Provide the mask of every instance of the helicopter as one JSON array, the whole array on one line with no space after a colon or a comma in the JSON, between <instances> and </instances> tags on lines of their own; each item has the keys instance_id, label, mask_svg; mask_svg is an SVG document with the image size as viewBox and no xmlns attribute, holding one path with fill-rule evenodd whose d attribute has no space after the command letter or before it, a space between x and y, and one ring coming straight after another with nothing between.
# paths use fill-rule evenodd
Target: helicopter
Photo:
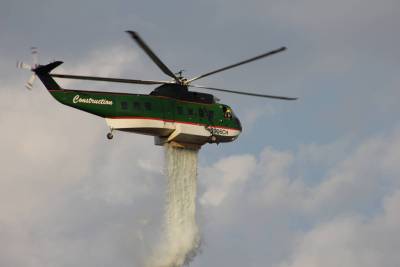
<instances>
[{"instance_id":1,"label":"helicopter","mask_svg":"<svg viewBox=\"0 0 400 267\"><path fill-rule=\"evenodd\" d=\"M261 94L211 87L193 84L193 82L220 72L285 51L287 47L282 47L239 62L203 74L189 79L183 77L182 71L175 73L170 70L135 31L126 31L130 36L158 67L161 71L172 79L163 81L101 77L51 73L54 69L63 63L62 61L55 61L45 65L38 64L37 55L37 48L32 47L33 67L23 62L17 62L17 67L31 70L33 73L26 86L30 90L37 76L49 92L57 101L63 104L89 113L104 118L110 130L106 135L108 139L112 139L115 130L154 136L155 145L162 145L169 143L177 147L193 149L198 149L206 143L223 143L235 141L242 131L242 124L229 105L220 103L218 98L211 94L193 91L189 90L189 87L250 96L286 100L296 100L296 97L290 97ZM138 94L102 91L92 91L62 88L54 79L55 78L110 82L147 85L159 85L149 94Z\"/></svg>"}]
</instances>

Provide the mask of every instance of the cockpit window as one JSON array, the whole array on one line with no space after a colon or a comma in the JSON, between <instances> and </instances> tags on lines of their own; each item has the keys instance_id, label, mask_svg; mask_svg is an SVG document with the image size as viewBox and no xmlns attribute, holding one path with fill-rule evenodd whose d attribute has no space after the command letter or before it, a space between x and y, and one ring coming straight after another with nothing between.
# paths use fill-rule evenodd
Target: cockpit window
<instances>
[{"instance_id":1,"label":"cockpit window","mask_svg":"<svg viewBox=\"0 0 400 267\"><path fill-rule=\"evenodd\" d=\"M224 116L224 118L231 119L232 119L233 115L232 116L232 111L229 107L223 106L222 109Z\"/></svg>"}]
</instances>

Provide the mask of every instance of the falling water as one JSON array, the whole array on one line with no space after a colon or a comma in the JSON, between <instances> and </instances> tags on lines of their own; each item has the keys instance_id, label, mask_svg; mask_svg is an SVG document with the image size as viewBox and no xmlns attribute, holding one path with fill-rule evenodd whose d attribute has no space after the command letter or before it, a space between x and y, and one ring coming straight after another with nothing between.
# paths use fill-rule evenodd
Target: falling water
<instances>
[{"instance_id":1,"label":"falling water","mask_svg":"<svg viewBox=\"0 0 400 267\"><path fill-rule=\"evenodd\" d=\"M166 209L164 229L164 235L158 247L149 264L152 267L179 267L191 261L195 255L200 243L199 231L196 222L196 198L197 176L197 160L198 150L193 150L177 148L170 145L165 145L166 173L168 177L167 204Z\"/></svg>"}]
</instances>

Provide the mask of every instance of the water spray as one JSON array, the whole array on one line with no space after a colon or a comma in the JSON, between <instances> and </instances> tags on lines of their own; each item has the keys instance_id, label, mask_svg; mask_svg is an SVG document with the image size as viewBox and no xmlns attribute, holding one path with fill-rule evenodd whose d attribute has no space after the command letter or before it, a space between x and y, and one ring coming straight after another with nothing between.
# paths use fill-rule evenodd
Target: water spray
<instances>
[{"instance_id":1,"label":"water spray","mask_svg":"<svg viewBox=\"0 0 400 267\"><path fill-rule=\"evenodd\" d=\"M196 203L197 181L197 168L198 150L177 148L167 144L165 147L165 154L166 166L165 171L168 179L168 183L164 228L164 235L154 255L150 260L149 267L179 267L191 261L194 257L200 245L200 239L199 230L196 221Z\"/></svg>"}]
</instances>

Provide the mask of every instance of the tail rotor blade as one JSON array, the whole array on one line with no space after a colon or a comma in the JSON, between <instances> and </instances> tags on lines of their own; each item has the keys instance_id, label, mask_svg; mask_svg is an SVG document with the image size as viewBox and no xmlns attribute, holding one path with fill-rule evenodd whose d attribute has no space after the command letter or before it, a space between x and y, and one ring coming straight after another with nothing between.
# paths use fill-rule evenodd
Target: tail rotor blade
<instances>
[{"instance_id":1,"label":"tail rotor blade","mask_svg":"<svg viewBox=\"0 0 400 267\"><path fill-rule=\"evenodd\" d=\"M33 87L34 82L36 78L36 75L34 74L33 73L25 86L27 89L31 90Z\"/></svg>"},{"instance_id":2,"label":"tail rotor blade","mask_svg":"<svg viewBox=\"0 0 400 267\"><path fill-rule=\"evenodd\" d=\"M21 61L17 61L17 68L23 69L27 69L31 70L32 68L31 66Z\"/></svg>"},{"instance_id":3,"label":"tail rotor blade","mask_svg":"<svg viewBox=\"0 0 400 267\"><path fill-rule=\"evenodd\" d=\"M33 60L33 62L34 66L38 65L38 49L35 47L31 47L31 52Z\"/></svg>"}]
</instances>

